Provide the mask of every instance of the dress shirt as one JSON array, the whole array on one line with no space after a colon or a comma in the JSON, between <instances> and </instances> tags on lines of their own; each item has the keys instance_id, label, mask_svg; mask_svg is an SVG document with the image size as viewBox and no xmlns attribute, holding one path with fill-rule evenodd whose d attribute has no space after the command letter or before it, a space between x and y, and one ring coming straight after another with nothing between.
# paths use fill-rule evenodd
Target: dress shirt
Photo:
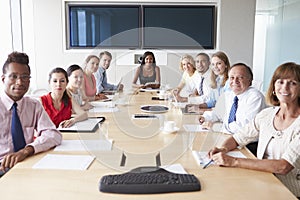
<instances>
[{"instance_id":1,"label":"dress shirt","mask_svg":"<svg viewBox=\"0 0 300 200\"><path fill-rule=\"evenodd\" d=\"M198 92L199 94L199 87L201 83L201 77L204 77L203 85L202 90L203 88L203 95L201 96L193 97L189 97L189 103L193 103L198 104L205 103L209 98L210 93L212 89L210 86L211 82L210 80L211 70L209 69L203 74L201 74L197 71L195 71L195 72L192 78L193 78L192 84L189 86L193 88L189 88L190 91L194 91L196 89Z\"/></svg>"},{"instance_id":2,"label":"dress shirt","mask_svg":"<svg viewBox=\"0 0 300 200\"><path fill-rule=\"evenodd\" d=\"M23 97L21 100L17 101L18 107L17 107L20 120L22 124L26 145L30 145L34 148L34 152L37 153L47 150L61 143L62 137L61 133L58 131L39 101L35 99L28 97ZM14 152L11 131L10 129L12 112L11 108L14 102L13 100L8 97L4 92L0 98L0 128L1 126L0 135L0 161L6 154ZM34 140L35 132L36 131L37 136Z\"/></svg>"},{"instance_id":3,"label":"dress shirt","mask_svg":"<svg viewBox=\"0 0 300 200\"><path fill-rule=\"evenodd\" d=\"M205 111L203 115L205 117L205 121L217 122L218 121L222 122L222 132L233 134L237 132L252 120L260 111L266 107L264 95L258 90L250 86L245 92L237 96L239 100L236 115L236 120L228 124L228 119L231 107L233 103L234 97L236 96L233 91L227 91L222 94L223 97L219 97L220 101L217 102L215 108L211 111Z\"/></svg>"},{"instance_id":4,"label":"dress shirt","mask_svg":"<svg viewBox=\"0 0 300 200\"><path fill-rule=\"evenodd\" d=\"M99 66L99 69L94 74L96 81L97 94L103 92L105 90L115 90L117 89L117 85L109 84L107 81L107 77L106 70L101 66Z\"/></svg>"},{"instance_id":5,"label":"dress shirt","mask_svg":"<svg viewBox=\"0 0 300 200\"><path fill-rule=\"evenodd\" d=\"M233 135L233 136L236 141L240 146L244 146L254 141L258 140L257 157L259 159L265 158L266 159L283 159L290 163L294 168L294 169L285 175L275 174L277 178L279 178L291 191L295 196L300 197L300 150L300 116L288 127L284 130L280 131L276 130L273 124L274 118L280 107L271 107L265 109L258 114L253 120L239 132Z\"/></svg>"}]
</instances>

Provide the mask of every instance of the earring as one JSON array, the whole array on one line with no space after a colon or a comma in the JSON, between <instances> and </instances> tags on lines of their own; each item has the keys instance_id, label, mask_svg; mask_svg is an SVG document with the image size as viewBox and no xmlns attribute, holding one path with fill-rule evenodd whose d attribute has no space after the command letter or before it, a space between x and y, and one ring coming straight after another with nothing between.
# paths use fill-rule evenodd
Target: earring
<instances>
[{"instance_id":1,"label":"earring","mask_svg":"<svg viewBox=\"0 0 300 200\"><path fill-rule=\"evenodd\" d=\"M275 91L273 91L272 94L275 95L276 95Z\"/></svg>"}]
</instances>

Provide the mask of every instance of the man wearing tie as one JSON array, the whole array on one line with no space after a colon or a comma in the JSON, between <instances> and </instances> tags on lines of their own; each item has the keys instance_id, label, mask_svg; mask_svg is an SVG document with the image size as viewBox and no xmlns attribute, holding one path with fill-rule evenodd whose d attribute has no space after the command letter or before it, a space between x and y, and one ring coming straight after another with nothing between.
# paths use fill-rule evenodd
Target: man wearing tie
<instances>
[{"instance_id":1,"label":"man wearing tie","mask_svg":"<svg viewBox=\"0 0 300 200\"><path fill-rule=\"evenodd\" d=\"M3 66L1 79L4 85L4 91L0 97L0 128L1 126L0 135L0 174L5 173L8 169L12 167L17 163L22 161L28 157L40 152L45 151L61 143L62 136L49 117L38 100L27 97L23 97L28 90L31 76L30 75L29 58L25 53L11 52Z\"/></svg>"},{"instance_id":2,"label":"man wearing tie","mask_svg":"<svg viewBox=\"0 0 300 200\"><path fill-rule=\"evenodd\" d=\"M121 83L119 87L117 86L119 85L114 85L107 82L107 75L106 71L110 66L111 61L112 59L112 55L111 53L107 51L104 51L99 54L100 61L98 71L94 73L94 74L96 81L97 94L98 94L106 90L121 90L123 89L123 85Z\"/></svg>"},{"instance_id":3,"label":"man wearing tie","mask_svg":"<svg viewBox=\"0 0 300 200\"><path fill-rule=\"evenodd\" d=\"M229 82L231 90L223 93L218 100L215 107L212 111L205 111L202 116L199 117L200 124L207 122L211 123L218 122L222 122L222 127L221 131L226 133L233 134L237 132L253 119L260 111L266 107L264 96L260 91L252 87L251 86L253 78L253 74L251 70L248 66L243 63L237 63L230 68L229 75Z\"/></svg>"}]
</instances>

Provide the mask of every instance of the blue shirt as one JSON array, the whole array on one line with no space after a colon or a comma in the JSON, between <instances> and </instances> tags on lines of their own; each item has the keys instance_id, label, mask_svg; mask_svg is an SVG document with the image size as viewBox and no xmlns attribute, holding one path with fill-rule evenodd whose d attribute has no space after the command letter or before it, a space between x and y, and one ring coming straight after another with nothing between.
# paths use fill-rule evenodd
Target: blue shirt
<instances>
[{"instance_id":1,"label":"blue shirt","mask_svg":"<svg viewBox=\"0 0 300 200\"><path fill-rule=\"evenodd\" d=\"M117 85L109 84L107 81L107 77L106 70L101 66L99 66L99 69L94 74L96 80L96 84L97 94L103 92L105 90L115 90L117 89Z\"/></svg>"}]
</instances>

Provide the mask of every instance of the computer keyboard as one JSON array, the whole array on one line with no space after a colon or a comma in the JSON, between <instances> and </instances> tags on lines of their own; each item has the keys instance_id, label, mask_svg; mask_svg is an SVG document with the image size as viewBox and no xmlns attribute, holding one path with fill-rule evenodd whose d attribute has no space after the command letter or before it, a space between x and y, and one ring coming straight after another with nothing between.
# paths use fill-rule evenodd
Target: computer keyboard
<instances>
[{"instance_id":1,"label":"computer keyboard","mask_svg":"<svg viewBox=\"0 0 300 200\"><path fill-rule=\"evenodd\" d=\"M161 168L155 167L140 167L130 171L126 173L115 175L108 175L104 176L100 179L99 186L99 190L102 192L112 193L131 194L149 194L158 193L181 192L197 191L201 190L201 186L199 180L194 175L190 174L180 174L172 173Z\"/></svg>"}]
</instances>

